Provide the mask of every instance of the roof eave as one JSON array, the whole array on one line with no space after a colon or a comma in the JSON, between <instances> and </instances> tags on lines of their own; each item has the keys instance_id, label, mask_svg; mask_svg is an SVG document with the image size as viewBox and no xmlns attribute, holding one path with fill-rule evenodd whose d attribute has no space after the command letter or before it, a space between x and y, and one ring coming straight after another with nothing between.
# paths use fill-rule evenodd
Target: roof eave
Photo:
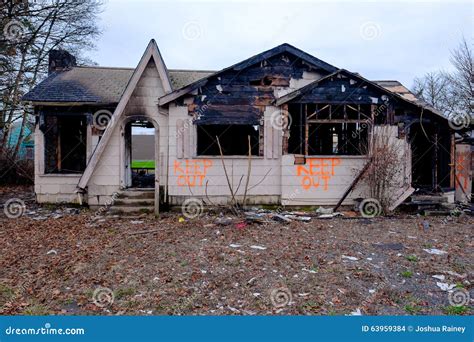
<instances>
[{"instance_id":1,"label":"roof eave","mask_svg":"<svg viewBox=\"0 0 474 342\"><path fill-rule=\"evenodd\" d=\"M375 87L384 92L394 96L400 100L415 106L421 109L426 110L438 116L443 119L448 120L442 113L437 110L433 108L429 108L418 103L409 100L398 94L387 89L382 86L359 75L357 75L345 69L340 69L335 72L320 79L316 80L309 84L292 92L274 100L274 104L277 106L280 106L302 95L316 86L322 81L334 76L339 73L347 73L352 77L357 78Z\"/></svg>"}]
</instances>

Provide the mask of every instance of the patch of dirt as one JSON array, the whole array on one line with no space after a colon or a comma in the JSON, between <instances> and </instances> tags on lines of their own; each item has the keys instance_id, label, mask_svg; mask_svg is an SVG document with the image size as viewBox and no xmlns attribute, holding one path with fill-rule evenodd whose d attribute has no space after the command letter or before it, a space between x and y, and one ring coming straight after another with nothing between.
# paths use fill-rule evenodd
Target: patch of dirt
<instances>
[{"instance_id":1,"label":"patch of dirt","mask_svg":"<svg viewBox=\"0 0 474 342\"><path fill-rule=\"evenodd\" d=\"M26 215L18 218L7 218L0 212L0 314L37 314L216 315L290 314L301 315L349 314L359 309L362 314L380 315L385 314L445 314L449 306L448 293L440 289L433 275L445 276L444 283L455 284L473 293L473 217L431 217L401 216L386 218L364 219L355 218L313 219L308 223L296 221L286 224L275 222L247 225L239 217L226 226L216 224L216 216L204 215L197 219L179 222L180 214L167 213L158 219L148 216L132 218L98 217L88 210L70 211L60 208L34 207L33 202L27 202L27 212L43 209L41 219ZM431 254L423 250L434 248L447 252L441 255ZM0 189L1 204L8 196L7 191ZM423 229L422 220L429 221L429 229ZM469 303L463 314L473 314ZM61 215L48 215L48 209L52 214L61 209Z\"/></svg>"}]
</instances>

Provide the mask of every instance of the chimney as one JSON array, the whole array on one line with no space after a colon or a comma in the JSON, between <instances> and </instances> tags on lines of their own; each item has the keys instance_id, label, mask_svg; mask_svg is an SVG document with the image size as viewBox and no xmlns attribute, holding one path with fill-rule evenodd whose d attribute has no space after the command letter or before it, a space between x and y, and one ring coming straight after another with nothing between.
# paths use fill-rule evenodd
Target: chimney
<instances>
[{"instance_id":1,"label":"chimney","mask_svg":"<svg viewBox=\"0 0 474 342\"><path fill-rule=\"evenodd\" d=\"M72 67L76 66L76 58L67 51L65 50L51 50L49 53L49 63L48 74L69 69Z\"/></svg>"}]
</instances>

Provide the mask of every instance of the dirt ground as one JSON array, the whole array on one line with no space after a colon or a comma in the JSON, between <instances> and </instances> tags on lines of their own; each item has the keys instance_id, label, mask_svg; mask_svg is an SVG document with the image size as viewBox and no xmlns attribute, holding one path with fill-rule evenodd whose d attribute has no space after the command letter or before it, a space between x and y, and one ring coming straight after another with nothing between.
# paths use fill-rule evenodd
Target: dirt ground
<instances>
[{"instance_id":1,"label":"dirt ground","mask_svg":"<svg viewBox=\"0 0 474 342\"><path fill-rule=\"evenodd\" d=\"M364 315L449 314L473 314L472 300L464 301L462 306L452 305L448 299L455 294L473 297L474 283L473 254L473 216L439 217L398 216L372 219L354 218L313 219L309 222L247 224L237 217L228 225L217 225L216 217L206 214L197 219L180 221L180 213L166 213L159 219L149 216L130 218L97 216L91 211L52 206L39 207L34 204L30 189L1 188L0 204L13 196L25 196L26 213L18 218L9 218L0 212L0 314L13 314L212 315L343 315L360 313Z\"/></svg>"}]
</instances>

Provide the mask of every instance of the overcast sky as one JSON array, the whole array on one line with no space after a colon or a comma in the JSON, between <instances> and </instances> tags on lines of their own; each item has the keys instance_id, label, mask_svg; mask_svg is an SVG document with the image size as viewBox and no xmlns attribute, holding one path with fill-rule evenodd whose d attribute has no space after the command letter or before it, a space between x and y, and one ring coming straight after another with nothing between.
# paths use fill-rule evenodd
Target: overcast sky
<instances>
[{"instance_id":1,"label":"overcast sky","mask_svg":"<svg viewBox=\"0 0 474 342\"><path fill-rule=\"evenodd\" d=\"M285 42L293 45L335 66L359 73L363 76L374 80L397 79L410 88L414 77L433 70L450 68L450 50L456 47L463 35L472 42L474 34L474 2L446 1L399 1L395 2L323 1L198 1L108 0L100 23L105 32L97 43L97 50L89 54L99 65L133 67L137 64L149 40L155 37L168 69L193 69L218 70Z\"/></svg>"}]
</instances>

